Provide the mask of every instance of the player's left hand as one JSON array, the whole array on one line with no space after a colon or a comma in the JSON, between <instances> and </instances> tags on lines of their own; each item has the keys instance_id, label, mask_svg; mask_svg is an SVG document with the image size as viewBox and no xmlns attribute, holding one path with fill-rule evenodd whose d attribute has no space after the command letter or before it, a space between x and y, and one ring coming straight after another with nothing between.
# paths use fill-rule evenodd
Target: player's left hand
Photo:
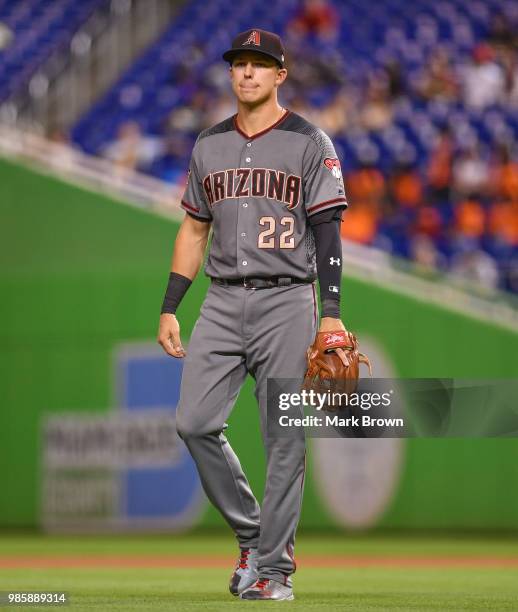
<instances>
[{"instance_id":1,"label":"player's left hand","mask_svg":"<svg viewBox=\"0 0 518 612\"><path fill-rule=\"evenodd\" d=\"M182 358L186 356L186 352L181 343L180 336L180 327L175 315L167 313L163 313L160 317L159 331L157 340L167 354L176 358Z\"/></svg>"},{"instance_id":2,"label":"player's left hand","mask_svg":"<svg viewBox=\"0 0 518 612\"><path fill-rule=\"evenodd\" d=\"M340 319L336 318L328 317L323 317L320 324L319 331L320 332L345 331L346 329L343 323ZM344 366L347 367L351 364L350 363L347 357L347 353L341 348L336 348L335 351L340 358Z\"/></svg>"}]
</instances>

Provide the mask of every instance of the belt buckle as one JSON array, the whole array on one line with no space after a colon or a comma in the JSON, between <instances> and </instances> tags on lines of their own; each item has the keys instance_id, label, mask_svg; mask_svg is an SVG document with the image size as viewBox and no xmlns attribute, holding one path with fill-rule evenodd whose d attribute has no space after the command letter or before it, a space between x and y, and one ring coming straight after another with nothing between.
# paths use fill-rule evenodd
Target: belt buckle
<instances>
[{"instance_id":1,"label":"belt buckle","mask_svg":"<svg viewBox=\"0 0 518 612\"><path fill-rule=\"evenodd\" d=\"M243 287L246 289L254 289L256 288L252 285L250 280L246 278L244 278L243 281Z\"/></svg>"}]
</instances>

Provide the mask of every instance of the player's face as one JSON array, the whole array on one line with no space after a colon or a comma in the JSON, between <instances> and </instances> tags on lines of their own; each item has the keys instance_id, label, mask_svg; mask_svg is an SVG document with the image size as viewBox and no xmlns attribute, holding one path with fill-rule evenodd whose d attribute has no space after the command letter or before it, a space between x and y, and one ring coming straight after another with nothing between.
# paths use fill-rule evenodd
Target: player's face
<instances>
[{"instance_id":1,"label":"player's face","mask_svg":"<svg viewBox=\"0 0 518 612\"><path fill-rule=\"evenodd\" d=\"M272 97L277 87L285 80L287 72L285 69L281 69L275 61L259 53L246 52L238 54L232 64L230 71L232 86L234 92L238 100L244 104L254 106L258 105Z\"/></svg>"}]
</instances>

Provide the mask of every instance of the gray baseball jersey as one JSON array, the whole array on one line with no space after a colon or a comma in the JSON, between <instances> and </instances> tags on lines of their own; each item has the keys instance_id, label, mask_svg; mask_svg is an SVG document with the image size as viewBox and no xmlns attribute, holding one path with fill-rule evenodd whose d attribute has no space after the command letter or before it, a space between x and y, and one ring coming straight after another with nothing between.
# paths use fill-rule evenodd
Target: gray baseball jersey
<instances>
[{"instance_id":1,"label":"gray baseball jersey","mask_svg":"<svg viewBox=\"0 0 518 612\"><path fill-rule=\"evenodd\" d=\"M308 219L311 215L332 207L347 205L340 166L332 142L326 134L295 113L287 111L278 122L266 130L251 137L243 132L232 117L201 133L194 147L189 172L188 183L181 206L192 215L213 223L213 235L205 270L208 276L229 279L249 277L289 276L313 281L316 277L315 246Z\"/></svg>"},{"instance_id":2,"label":"gray baseball jersey","mask_svg":"<svg viewBox=\"0 0 518 612\"><path fill-rule=\"evenodd\" d=\"M177 411L177 429L196 461L205 492L232 528L242 548L258 547L258 574L290 585L295 566L293 555L296 528L299 519L305 468L305 446L303 438L267 438L267 380L272 377L295 378L304 376L306 350L313 340L318 321L314 283L302 282L260 290L249 290L241 285L223 285L215 281L210 287L191 338L184 367L179 405ZM316 277L315 244L308 217L328 208L346 205L340 165L329 137L297 115L287 112L274 126L249 138L231 118L200 134L193 151L187 188L181 206L193 216L213 223L213 235L205 270L210 277L223 279L283 276L312 282ZM267 481L261 509L238 460L223 432L246 374L254 376L267 458Z\"/></svg>"}]
</instances>

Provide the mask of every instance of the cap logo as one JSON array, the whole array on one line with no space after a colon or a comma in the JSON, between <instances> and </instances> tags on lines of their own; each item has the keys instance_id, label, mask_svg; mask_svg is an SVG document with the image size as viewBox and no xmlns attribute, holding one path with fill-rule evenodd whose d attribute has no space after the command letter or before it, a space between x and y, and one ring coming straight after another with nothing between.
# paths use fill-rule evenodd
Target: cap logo
<instances>
[{"instance_id":1,"label":"cap logo","mask_svg":"<svg viewBox=\"0 0 518 612\"><path fill-rule=\"evenodd\" d=\"M259 32L255 30L253 31L252 31L248 38L243 44L243 46L247 45L251 45L260 46L260 40L261 36Z\"/></svg>"}]
</instances>

